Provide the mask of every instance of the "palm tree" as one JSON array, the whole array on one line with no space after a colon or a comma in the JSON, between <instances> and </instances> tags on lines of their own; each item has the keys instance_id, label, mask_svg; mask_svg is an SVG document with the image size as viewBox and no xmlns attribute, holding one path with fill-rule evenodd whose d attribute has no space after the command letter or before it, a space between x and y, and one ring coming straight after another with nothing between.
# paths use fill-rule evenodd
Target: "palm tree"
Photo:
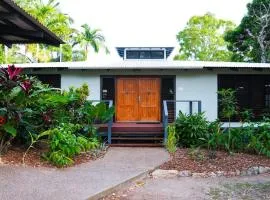
<instances>
[{"instance_id":1,"label":"palm tree","mask_svg":"<svg viewBox=\"0 0 270 200\"><path fill-rule=\"evenodd\" d=\"M70 27L73 21L69 16L63 13L59 9L59 2L56 0L50 0L46 1L42 0L16 0L16 2L40 22L49 29L57 35L64 41L68 40L70 36L73 31L71 27ZM26 52L31 52L32 56L35 57L36 61L49 61L51 56L50 55L51 52L59 51L59 48L49 46L45 45L35 44L37 45L26 45Z\"/></svg>"},{"instance_id":2,"label":"palm tree","mask_svg":"<svg viewBox=\"0 0 270 200\"><path fill-rule=\"evenodd\" d=\"M82 32L77 34L74 39L74 43L73 46L79 44L83 47L85 51L86 59L87 61L87 56L89 48L90 45L96 54L97 53L98 53L100 49L101 48L105 49L106 54L108 54L110 53L108 49L105 45L105 38L100 32L102 31L99 29L93 29L87 24L85 24L80 27L84 28Z\"/></svg>"}]
</instances>

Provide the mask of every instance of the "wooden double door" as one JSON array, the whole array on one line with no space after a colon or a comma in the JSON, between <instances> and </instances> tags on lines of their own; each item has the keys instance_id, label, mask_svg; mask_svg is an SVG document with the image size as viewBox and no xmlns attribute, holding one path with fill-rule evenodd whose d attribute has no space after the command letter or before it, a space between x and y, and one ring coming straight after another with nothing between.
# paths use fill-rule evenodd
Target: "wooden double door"
<instances>
[{"instance_id":1,"label":"wooden double door","mask_svg":"<svg viewBox=\"0 0 270 200\"><path fill-rule=\"evenodd\" d=\"M154 77L118 77L116 81L116 121L121 122L160 122L160 78Z\"/></svg>"}]
</instances>

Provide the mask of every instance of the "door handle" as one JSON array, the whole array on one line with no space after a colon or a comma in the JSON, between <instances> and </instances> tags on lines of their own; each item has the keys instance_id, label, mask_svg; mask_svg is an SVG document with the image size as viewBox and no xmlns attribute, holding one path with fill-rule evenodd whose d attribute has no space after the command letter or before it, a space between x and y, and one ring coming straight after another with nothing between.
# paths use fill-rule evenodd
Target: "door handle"
<instances>
[{"instance_id":1,"label":"door handle","mask_svg":"<svg viewBox=\"0 0 270 200\"><path fill-rule=\"evenodd\" d=\"M141 98L142 97L138 96L138 102L140 102Z\"/></svg>"}]
</instances>

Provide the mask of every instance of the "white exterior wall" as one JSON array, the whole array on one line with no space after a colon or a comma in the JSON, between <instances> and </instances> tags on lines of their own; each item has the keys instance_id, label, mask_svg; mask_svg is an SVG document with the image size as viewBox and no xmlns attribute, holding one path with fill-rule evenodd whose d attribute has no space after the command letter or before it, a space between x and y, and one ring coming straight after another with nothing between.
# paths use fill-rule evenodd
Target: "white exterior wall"
<instances>
[{"instance_id":1,"label":"white exterior wall","mask_svg":"<svg viewBox=\"0 0 270 200\"><path fill-rule=\"evenodd\" d=\"M218 109L217 104L218 106L217 93L217 76L215 73L197 72L189 72L183 73L176 75L176 100L202 100L202 110L205 114L208 120L213 121L217 118ZM176 103L176 114L178 115L179 110L189 114L188 103ZM193 111L197 111L197 104L193 103Z\"/></svg>"},{"instance_id":2,"label":"white exterior wall","mask_svg":"<svg viewBox=\"0 0 270 200\"><path fill-rule=\"evenodd\" d=\"M257 71L245 69L241 69L238 71L233 71L226 69L215 70L211 71L207 70L152 70L148 69L142 70L86 70L82 71L80 70L76 70L60 71L47 69L47 70L38 71L37 73L42 74L61 74L61 89L67 89L72 86L76 87L80 87L83 83L87 83L90 89L90 93L89 100L100 100L100 83L101 85L100 76L103 75L171 75L176 75L176 100L201 100L202 104L202 110L205 114L208 120L212 121L218 118L218 104L217 91L218 89L217 74L270 74L270 71L265 72L263 71ZM180 110L189 114L188 103L176 103L176 114L178 115L179 110ZM197 104L193 103L193 111L197 111Z\"/></svg>"},{"instance_id":3,"label":"white exterior wall","mask_svg":"<svg viewBox=\"0 0 270 200\"><path fill-rule=\"evenodd\" d=\"M90 91L89 100L100 100L100 76L88 72L84 73L79 73L72 72L68 73L65 73L61 74L61 88L66 90L67 89L72 86L76 87L80 87L81 85L85 83L88 84L89 90Z\"/></svg>"}]
</instances>

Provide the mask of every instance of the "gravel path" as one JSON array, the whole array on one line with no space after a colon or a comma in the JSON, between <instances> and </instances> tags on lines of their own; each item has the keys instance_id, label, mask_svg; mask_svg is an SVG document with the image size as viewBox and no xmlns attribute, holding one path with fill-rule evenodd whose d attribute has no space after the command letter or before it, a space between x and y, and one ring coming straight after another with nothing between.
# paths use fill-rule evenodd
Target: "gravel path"
<instances>
[{"instance_id":1,"label":"gravel path","mask_svg":"<svg viewBox=\"0 0 270 200\"><path fill-rule=\"evenodd\" d=\"M217 178L196 178L186 177L167 179L158 179L148 178L136 181L121 190L103 199L106 200L145 200L183 200L190 199L194 200L207 199L216 199L218 200L233 199L237 200L242 199L254 199L258 200L263 199L270 199L270 174L264 174L264 175L240 177L228 178L223 177Z\"/></svg>"}]
</instances>

